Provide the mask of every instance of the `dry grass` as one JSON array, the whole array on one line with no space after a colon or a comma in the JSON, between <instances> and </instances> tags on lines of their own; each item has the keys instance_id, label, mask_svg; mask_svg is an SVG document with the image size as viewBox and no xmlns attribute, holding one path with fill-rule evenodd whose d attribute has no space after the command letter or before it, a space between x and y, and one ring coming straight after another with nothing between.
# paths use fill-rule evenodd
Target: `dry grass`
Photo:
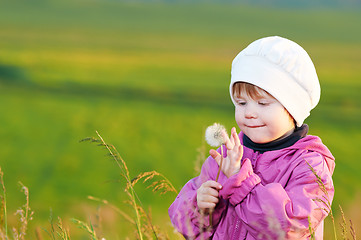
<instances>
[{"instance_id":1,"label":"dry grass","mask_svg":"<svg viewBox=\"0 0 361 240\"><path fill-rule=\"evenodd\" d=\"M115 162L121 171L121 177L126 181L126 186L124 190L128 197L127 203L131 206L134 211L134 215L133 217L106 201L93 197L89 197L93 200L99 201L106 205L110 206L121 215L130 223L136 226L137 232L136 237L141 240L145 238L148 239L169 239L168 234L161 232L159 227L153 224L150 212L146 210L136 192L134 188L135 184L142 180L143 183L152 181L150 185L146 188L151 188L153 192L157 192L161 194L164 194L168 192L173 192L178 195L178 192L169 180L162 174L155 171L144 172L139 174L133 178L130 177L130 173L126 164L126 163L113 145L107 144L97 131L97 138L87 138L80 141L88 141L96 143L100 146L105 148L109 155ZM85 228L90 234L89 228Z\"/></svg>"},{"instance_id":2,"label":"dry grass","mask_svg":"<svg viewBox=\"0 0 361 240\"><path fill-rule=\"evenodd\" d=\"M30 207L29 198L29 189L20 182L19 183L21 190L25 196L25 204L18 209L14 214L19 217L18 222L18 226L14 226L11 228L12 232L12 237L9 236L8 226L7 219L6 193L5 183L3 178L4 174L0 166L0 183L2 186L2 195L0 196L1 200L1 212L0 217L1 221L0 230L0 238L4 240L12 239L17 240L22 240L26 239L28 227L29 222L32 220L33 212Z\"/></svg>"},{"instance_id":3,"label":"dry grass","mask_svg":"<svg viewBox=\"0 0 361 240\"><path fill-rule=\"evenodd\" d=\"M95 143L106 150L108 154L115 162L119 168L123 179L125 180L126 186L124 190L128 198L126 202L133 208L133 214L129 214L105 200L91 196L87 197L91 200L96 201L109 207L127 221L130 225L135 226L135 231L131 239L170 239L167 233L161 231L160 227L154 225L152 221L151 213L150 209L146 210L136 192L134 186L139 182L150 183L147 187L160 194L164 194L168 192L173 192L178 195L178 192L169 180L162 174L155 171L144 172L139 174L135 177L131 178L127 165L113 145L107 144L97 131L97 137L87 138L80 141L88 141ZM30 208L29 199L29 192L27 187L20 183L21 189L25 195L26 202L22 207L17 210L15 214L19 216L19 227L12 227L12 237L9 236L9 228L7 220L6 190L2 171L0 167L0 183L2 187L2 193L0 196L1 203L0 208L1 212L0 217L0 240L22 240L26 239L26 235L28 230L28 224L32 217L33 213ZM51 240L71 240L69 229L63 225L62 219L58 217L55 223L51 212L49 221L50 225L50 229L35 230L35 236L37 240L42 240L43 236L42 232L46 233ZM72 222L85 232L91 240L103 240L101 229L95 229L95 225L89 221L89 223L76 219L72 219Z\"/></svg>"},{"instance_id":4,"label":"dry grass","mask_svg":"<svg viewBox=\"0 0 361 240\"><path fill-rule=\"evenodd\" d=\"M335 218L332 209L331 204L327 190L321 178L316 172L314 168L306 161L306 162L316 178L315 180L324 194L321 198L312 199L317 202L321 202L327 207L321 209L326 212L328 216L330 216L332 223L334 236L334 240L338 239L337 227L336 229ZM345 215L341 206L339 204L339 208L341 213L342 220L340 224L341 230L341 236L343 240L349 240L348 231L348 224L346 223L346 219ZM356 240L356 233L353 224L351 220L349 220L350 224L349 226L350 232L352 238L351 239ZM315 239L315 232L313 228L312 230L310 219L309 217L309 230L311 235L310 239Z\"/></svg>"},{"instance_id":5,"label":"dry grass","mask_svg":"<svg viewBox=\"0 0 361 240\"><path fill-rule=\"evenodd\" d=\"M64 240L70 240L70 236L69 229L68 229L64 226L61 218L59 216L57 219L57 223L54 223L54 221L52 211L50 213L49 223L50 221L50 231L49 231L45 229L43 230L47 233L51 240L63 239ZM38 240L42 240L43 238L40 230L38 228L36 232L36 237Z\"/></svg>"},{"instance_id":6,"label":"dry grass","mask_svg":"<svg viewBox=\"0 0 361 240\"><path fill-rule=\"evenodd\" d=\"M125 239L179 239L180 235L174 231L173 235L170 238L169 233L162 231L160 227L153 224L151 210L144 207L134 188L137 183L149 183L147 187L160 194L164 194L168 192L179 194L170 181L162 174L155 171L150 171L141 173L132 178L125 162L113 145L106 143L98 132L97 137L88 138L81 140L94 143L106 150L108 154L116 163L126 184L124 190L128 198L126 202L133 209L132 214L111 203L106 200L91 196L87 198L105 206L123 218L129 225L134 227L134 231L131 237ZM25 196L25 204L14 213L18 218L17 226L8 226L8 215L6 201L7 195L4 180L4 174L0 166L0 182L2 191L0 197L0 240L23 240L28 238L28 224L32 220L33 212L30 207L29 198L29 189L19 182L22 191ZM333 228L334 240L337 240L340 234L342 240L357 240L354 223L350 220L347 221L343 209L339 206L341 217L339 227L336 228L335 219L328 196L326 188L321 179L312 167L308 164L315 176L315 180L324 194L321 198L313 200L321 202L327 207L321 209L331 217ZM39 240L45 239L42 236L44 232L51 240L71 240L69 228L64 226L62 219L58 216L55 222L50 210L49 229L37 227L35 231L35 238ZM73 224L79 227L91 240L105 240L101 227L99 212L96 218L98 222L86 222L76 219L72 219ZM269 222L269 228L275 231L281 231L278 225L271 218L266 220ZM311 235L309 239L315 239L315 232L310 223L309 231ZM198 152L204 157L204 146ZM199 159L195 165L199 167ZM279 239L284 239L282 234ZM198 172L198 167L194 169ZM336 232L339 228L340 233ZM266 237L260 233L263 238Z\"/></svg>"}]
</instances>

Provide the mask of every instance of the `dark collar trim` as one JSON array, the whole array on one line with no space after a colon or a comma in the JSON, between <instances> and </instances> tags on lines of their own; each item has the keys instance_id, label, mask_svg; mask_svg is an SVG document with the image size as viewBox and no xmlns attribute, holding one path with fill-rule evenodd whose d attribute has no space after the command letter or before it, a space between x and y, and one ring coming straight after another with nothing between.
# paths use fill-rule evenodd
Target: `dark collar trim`
<instances>
[{"instance_id":1,"label":"dark collar trim","mask_svg":"<svg viewBox=\"0 0 361 240\"><path fill-rule=\"evenodd\" d=\"M292 146L294 144L300 139L306 136L308 132L309 128L307 124L303 124L301 127L297 127L292 134L288 136L285 138L278 140L277 139L273 141L266 143L263 144L255 143L249 138L245 135L243 135L243 143L246 147L258 152L263 153L269 151L278 150Z\"/></svg>"}]
</instances>

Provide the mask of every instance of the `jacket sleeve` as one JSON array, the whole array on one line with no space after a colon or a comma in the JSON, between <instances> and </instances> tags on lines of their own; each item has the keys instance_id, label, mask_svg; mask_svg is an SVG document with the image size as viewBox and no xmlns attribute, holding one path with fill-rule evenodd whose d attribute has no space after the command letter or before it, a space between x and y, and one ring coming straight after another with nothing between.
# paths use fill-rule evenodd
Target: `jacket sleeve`
<instances>
[{"instance_id":1,"label":"jacket sleeve","mask_svg":"<svg viewBox=\"0 0 361 240\"><path fill-rule=\"evenodd\" d=\"M215 180L218 169L218 165L212 157L208 157L202 167L200 175L198 177L194 178L187 182L171 205L168 211L173 226L187 239L208 239L213 235L214 231L220 220L226 206L226 200L220 199L212 215L213 217L212 222L213 226L209 226L209 215L202 215L199 211L197 204L197 190L203 183L209 180Z\"/></svg>"},{"instance_id":2,"label":"jacket sleeve","mask_svg":"<svg viewBox=\"0 0 361 240\"><path fill-rule=\"evenodd\" d=\"M310 222L312 229L316 229L327 215L334 195L334 191L331 174L323 157L319 153L309 152L298 157L297 164L291 165L294 167L285 186L279 183L262 184L261 182L257 182L257 174L253 173L252 165L249 160L244 160L240 171L237 175L233 176L224 184L220 194L224 199L228 199L235 208L238 216L247 230L255 239L298 239L310 235L309 226Z\"/></svg>"}]
</instances>

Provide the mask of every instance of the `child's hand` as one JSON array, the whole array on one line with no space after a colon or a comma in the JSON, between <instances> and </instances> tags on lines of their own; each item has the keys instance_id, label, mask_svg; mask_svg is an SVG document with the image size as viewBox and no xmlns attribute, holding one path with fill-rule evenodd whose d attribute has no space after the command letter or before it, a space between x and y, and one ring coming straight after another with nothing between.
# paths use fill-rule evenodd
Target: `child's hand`
<instances>
[{"instance_id":1,"label":"child's hand","mask_svg":"<svg viewBox=\"0 0 361 240\"><path fill-rule=\"evenodd\" d=\"M210 180L208 181L203 183L197 191L197 204L200 211L204 213L207 212L213 212L214 209L219 200L218 195L219 195L219 191L222 187L220 183L218 183L215 181Z\"/></svg>"},{"instance_id":2,"label":"child's hand","mask_svg":"<svg viewBox=\"0 0 361 240\"><path fill-rule=\"evenodd\" d=\"M233 127L231 131L231 137L230 139L224 131L223 135L226 140L225 145L227 149L227 157L223 160L222 167L222 171L228 178L232 176L233 175L238 173L240 169L241 161L243 154L243 147L240 143L240 141L235 128ZM212 149L210 151L210 155L215 159L219 166L221 160L221 156L216 150Z\"/></svg>"}]
</instances>

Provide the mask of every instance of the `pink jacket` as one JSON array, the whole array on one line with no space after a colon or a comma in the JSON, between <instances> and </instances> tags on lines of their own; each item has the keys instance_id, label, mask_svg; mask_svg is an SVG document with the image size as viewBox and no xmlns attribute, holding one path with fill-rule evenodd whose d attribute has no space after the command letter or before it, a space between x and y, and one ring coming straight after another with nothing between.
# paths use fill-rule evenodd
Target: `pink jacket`
<instances>
[{"instance_id":1,"label":"pink jacket","mask_svg":"<svg viewBox=\"0 0 361 240\"><path fill-rule=\"evenodd\" d=\"M323 239L323 220L327 215L325 202L332 202L334 191L333 182L331 177L335 166L334 157L318 137L308 135L291 146L280 150L269 151L262 154L245 147L241 168L238 174L228 178L221 173L218 181L223 187L219 192L220 200L213 213L213 226L209 227L209 217L201 215L197 209L196 192L203 182L210 180L215 180L219 166L212 157L208 157L202 167L201 174L197 177L190 180L183 188L168 210L173 226L188 239L268 239L310 239L309 221L315 232L315 240ZM324 184L325 188L320 187L314 174L308 164L311 165ZM242 143L242 132L240 138Z\"/></svg>"}]
</instances>

